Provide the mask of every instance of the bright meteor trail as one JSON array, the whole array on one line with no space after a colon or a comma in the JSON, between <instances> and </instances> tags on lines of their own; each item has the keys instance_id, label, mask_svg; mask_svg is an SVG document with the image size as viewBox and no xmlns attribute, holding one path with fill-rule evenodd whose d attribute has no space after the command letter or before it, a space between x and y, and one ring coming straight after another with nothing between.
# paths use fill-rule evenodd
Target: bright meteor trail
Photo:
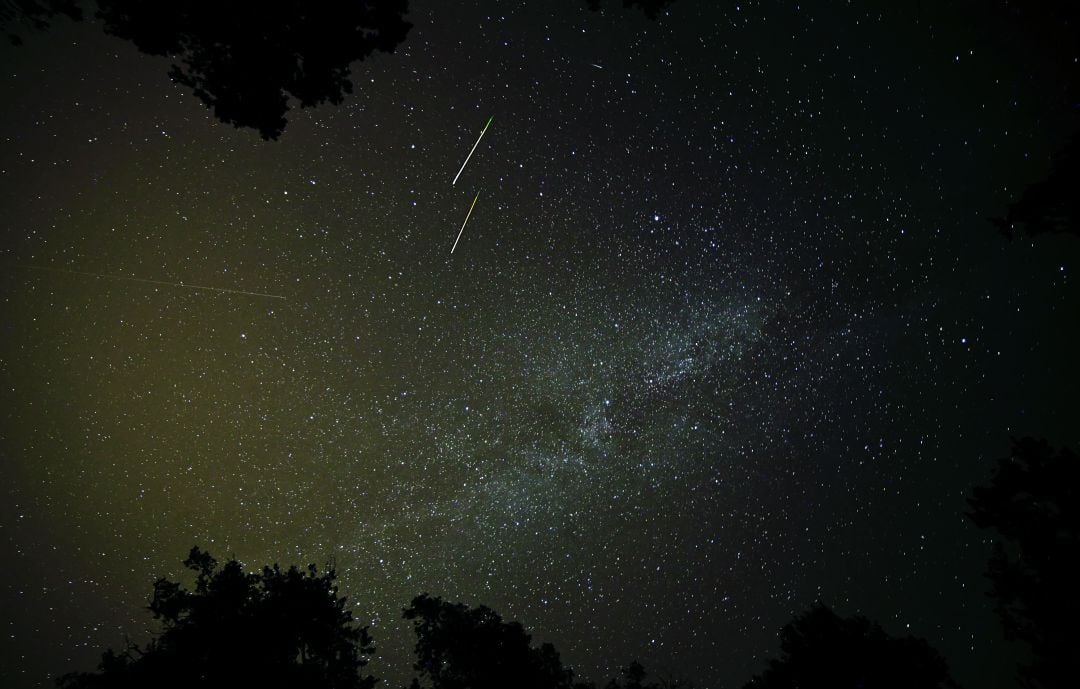
<instances>
[{"instance_id":1,"label":"bright meteor trail","mask_svg":"<svg viewBox=\"0 0 1080 689\"><path fill-rule=\"evenodd\" d=\"M471 150L453 181L451 185L456 184L456 182L462 172L476 149L480 141L493 120L493 116L491 116Z\"/></svg>"},{"instance_id":2,"label":"bright meteor trail","mask_svg":"<svg viewBox=\"0 0 1080 689\"><path fill-rule=\"evenodd\" d=\"M477 200L480 192L478 191L471 205L457 237L451 250L451 254L453 253L462 235L464 229L470 217Z\"/></svg>"},{"instance_id":3,"label":"bright meteor trail","mask_svg":"<svg viewBox=\"0 0 1080 689\"><path fill-rule=\"evenodd\" d=\"M23 268L99 278L175 287L194 289L252 296L285 300L285 296L219 287L197 285L180 282L174 282L118 275L105 274L51 267L28 265L21 265Z\"/></svg>"}]
</instances>

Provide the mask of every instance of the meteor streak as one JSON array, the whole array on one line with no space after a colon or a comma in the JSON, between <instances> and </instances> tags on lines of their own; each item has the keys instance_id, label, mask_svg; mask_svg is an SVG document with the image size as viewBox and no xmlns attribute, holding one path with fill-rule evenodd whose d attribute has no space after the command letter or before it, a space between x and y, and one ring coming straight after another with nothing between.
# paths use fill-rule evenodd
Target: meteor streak
<instances>
[{"instance_id":1,"label":"meteor streak","mask_svg":"<svg viewBox=\"0 0 1080 689\"><path fill-rule=\"evenodd\" d=\"M454 185L476 149L480 141L493 120L493 116L491 116L471 150L453 181L451 185Z\"/></svg>"},{"instance_id":2,"label":"meteor streak","mask_svg":"<svg viewBox=\"0 0 1080 689\"><path fill-rule=\"evenodd\" d=\"M450 253L453 253L462 235L464 229L474 208L480 192L478 191L471 205L457 237L452 248Z\"/></svg>"},{"instance_id":3,"label":"meteor streak","mask_svg":"<svg viewBox=\"0 0 1080 689\"><path fill-rule=\"evenodd\" d=\"M217 292L286 300L285 296L219 287L197 285L180 282L174 282L126 276L105 274L51 267L28 265L19 265L19 267L36 270L99 278L175 287L211 291Z\"/></svg>"}]
</instances>

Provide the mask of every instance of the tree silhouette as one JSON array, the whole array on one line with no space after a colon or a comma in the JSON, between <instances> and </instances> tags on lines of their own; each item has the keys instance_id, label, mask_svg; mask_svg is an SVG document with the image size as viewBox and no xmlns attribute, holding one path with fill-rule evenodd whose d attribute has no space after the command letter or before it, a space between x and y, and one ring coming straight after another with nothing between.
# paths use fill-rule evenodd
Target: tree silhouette
<instances>
[{"instance_id":1,"label":"tree silhouette","mask_svg":"<svg viewBox=\"0 0 1080 689\"><path fill-rule=\"evenodd\" d=\"M227 0L210 3L198 0L167 0L159 3L140 0L97 0L97 15L107 33L132 42L144 53L174 58L169 78L190 88L223 122L257 129L264 139L277 139L285 128L290 96L304 108L327 102L338 104L353 90L349 65L378 51L391 52L403 41L412 25L404 20L409 0L355 0L351 2L310 2L295 0L261 3ZM0 26L14 45L23 43L16 28L45 29L57 14L79 20L83 16L77 0L0 0Z\"/></svg>"},{"instance_id":2,"label":"tree silhouette","mask_svg":"<svg viewBox=\"0 0 1080 689\"><path fill-rule=\"evenodd\" d=\"M614 679L609 681L604 689L691 689L692 685L682 680L676 679L661 679L655 682L646 682L647 673L643 665L635 660L621 670L623 682L621 683Z\"/></svg>"},{"instance_id":3,"label":"tree silhouette","mask_svg":"<svg viewBox=\"0 0 1080 689\"><path fill-rule=\"evenodd\" d=\"M990 485L974 488L969 516L977 526L996 530L1000 536L986 572L992 584L992 594L1007 637L1021 640L1031 647L1033 662L1021 668L1020 675L1031 686L1051 688L1075 686L1077 650L1080 646L1080 605L1075 582L1080 560L1080 466L1077 455L1067 447L1056 452L1046 441L1028 437L1014 441L1010 456L999 460Z\"/></svg>"},{"instance_id":4,"label":"tree silhouette","mask_svg":"<svg viewBox=\"0 0 1080 689\"><path fill-rule=\"evenodd\" d=\"M0 30L7 33L9 42L14 45L23 45L23 40L16 32L18 28L29 28L35 30L43 30L49 27L53 18L59 15L64 15L73 20L79 21L83 18L82 12L76 0L0 0Z\"/></svg>"},{"instance_id":5,"label":"tree silhouette","mask_svg":"<svg viewBox=\"0 0 1080 689\"><path fill-rule=\"evenodd\" d=\"M657 18L659 12L674 2L674 0L622 0L623 6L627 8L634 7L638 7L644 12L646 16L652 19ZM589 8L595 11L601 8L601 0L587 0Z\"/></svg>"},{"instance_id":6,"label":"tree silhouette","mask_svg":"<svg viewBox=\"0 0 1080 689\"><path fill-rule=\"evenodd\" d=\"M149 3L138 0L99 0L98 17L105 22L105 32L131 41L144 53L175 57L169 77L187 86L224 122L258 129L264 139L276 139L285 128L289 94L304 108L328 101L338 105L352 89L349 73L349 63L366 58L376 50L391 52L404 39L411 25L402 18L407 11L407 0L361 0L353 2L315 3L298 0L258 3L224 0L212 3L195 0L175 0Z\"/></svg>"},{"instance_id":7,"label":"tree silhouette","mask_svg":"<svg viewBox=\"0 0 1080 689\"><path fill-rule=\"evenodd\" d=\"M421 676L412 680L413 689L422 689L421 679L432 689L502 689L506 687L521 689L568 689L586 686L573 683L573 671L563 668L558 652L548 642L535 649L531 644L531 638L518 622L503 622L499 615L487 607L470 608L460 603L453 604L421 593L404 612L405 619L412 620L417 639L415 650L417 658L414 668Z\"/></svg>"},{"instance_id":8,"label":"tree silhouette","mask_svg":"<svg viewBox=\"0 0 1080 689\"><path fill-rule=\"evenodd\" d=\"M1080 78L1075 49L1077 32L1080 27L1080 4L1074 0L1027 0L1023 2L997 2L972 5L971 10L978 10L983 21L989 21L997 41L1011 49L1029 74L1037 72L1044 82L1041 95L1053 108L1068 112L1074 133L1077 122L1075 115L1080 104ZM1057 153L1052 170L1046 178L1029 184L1020 196L1009 205L1005 216L990 219L1010 239L1018 230L1030 236L1052 233L1080 235L1080 194L1076 193L1080 180L1080 140L1075 137Z\"/></svg>"},{"instance_id":9,"label":"tree silhouette","mask_svg":"<svg viewBox=\"0 0 1080 689\"><path fill-rule=\"evenodd\" d=\"M320 574L312 564L307 570L264 567L261 573L246 573L234 559L219 568L213 557L195 547L183 564L197 573L195 591L187 591L179 584L163 578L156 581L149 609L164 627L162 633L143 648L131 644L123 652L105 651L97 673L71 673L57 680L62 689L166 688L262 686L267 687L315 687L335 689L373 689L376 679L359 674L374 649L366 627L355 627L344 597L338 597L333 568Z\"/></svg>"},{"instance_id":10,"label":"tree silhouette","mask_svg":"<svg viewBox=\"0 0 1080 689\"><path fill-rule=\"evenodd\" d=\"M291 97L303 108L325 103L340 104L353 90L349 64L367 58L376 51L392 52L406 37L412 25L403 18L408 10L408 0L354 0L350 2L309 2L298 0L258 3L240 0L165 0L159 3L142 0L96 0L96 14L108 34L130 41L144 53L173 58L169 78L188 87L225 123L257 129L265 140L277 139L284 131ZM0 27L16 45L22 42L15 28L45 29L57 14L77 20L83 18L78 0L0 0ZM675 0L623 0L624 7L638 7L651 19ZM585 0L592 9L600 9L601 0Z\"/></svg>"},{"instance_id":11,"label":"tree silhouette","mask_svg":"<svg viewBox=\"0 0 1080 689\"><path fill-rule=\"evenodd\" d=\"M1027 187L1019 199L1010 205L1005 216L990 220L1010 239L1018 228L1030 235L1053 233L1066 233L1080 236L1080 139L1074 139L1057 157L1048 177Z\"/></svg>"},{"instance_id":12,"label":"tree silhouette","mask_svg":"<svg viewBox=\"0 0 1080 689\"><path fill-rule=\"evenodd\" d=\"M944 659L923 640L912 637L896 638L889 636L876 624L862 617L840 618L827 607L817 606L797 617L783 628L781 635L782 657L778 660L770 660L767 669L745 685L745 689L901 689L925 689L957 686L951 679Z\"/></svg>"}]
</instances>

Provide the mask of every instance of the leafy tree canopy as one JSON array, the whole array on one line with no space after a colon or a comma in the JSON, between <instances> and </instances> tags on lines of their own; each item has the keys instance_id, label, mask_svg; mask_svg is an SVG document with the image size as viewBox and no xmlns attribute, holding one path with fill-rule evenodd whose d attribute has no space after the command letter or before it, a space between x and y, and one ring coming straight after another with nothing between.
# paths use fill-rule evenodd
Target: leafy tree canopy
<instances>
[{"instance_id":1,"label":"leafy tree canopy","mask_svg":"<svg viewBox=\"0 0 1080 689\"><path fill-rule=\"evenodd\" d=\"M1080 647L1080 601L1076 594L1075 576L1080 567L1080 458L1068 447L1056 451L1045 441L1028 437L1014 441L1010 456L999 460L990 485L974 488L969 516L978 527L996 530L1001 538L996 542L987 573L1007 637L1021 640L1031 648L1034 661L1021 669L1021 676L1034 686L1051 688L1075 686L1076 649Z\"/></svg>"},{"instance_id":2,"label":"leafy tree canopy","mask_svg":"<svg viewBox=\"0 0 1080 689\"><path fill-rule=\"evenodd\" d=\"M261 573L246 573L235 559L221 566L207 553L195 547L183 564L197 573L194 592L186 590L179 584L163 578L156 581L149 609L164 628L160 635L142 648L132 644L122 652L106 651L96 673L72 673L57 680L62 689L176 688L205 687L317 687L331 689L373 689L376 679L360 673L374 649L366 627L355 627L344 597L338 597L334 569L321 573L311 564L307 570L264 567Z\"/></svg>"},{"instance_id":3,"label":"leafy tree canopy","mask_svg":"<svg viewBox=\"0 0 1080 689\"><path fill-rule=\"evenodd\" d=\"M642 10L650 19L655 19L663 9L672 4L675 0L622 0L623 6L627 8L636 7ZM602 0L587 0L590 9L595 11L600 9L602 4Z\"/></svg>"},{"instance_id":4,"label":"leafy tree canopy","mask_svg":"<svg viewBox=\"0 0 1080 689\"><path fill-rule=\"evenodd\" d=\"M615 679L609 681L604 689L691 689L692 685L682 680L676 679L659 679L655 681L646 681L648 674L643 665L635 661L621 670L622 683Z\"/></svg>"},{"instance_id":5,"label":"leafy tree canopy","mask_svg":"<svg viewBox=\"0 0 1080 689\"><path fill-rule=\"evenodd\" d=\"M96 0L96 15L107 33L132 42L143 53L171 57L170 78L190 89L223 122L256 129L265 140L276 139L284 132L291 98L303 108L327 103L340 104L353 90L349 64L367 58L376 51L391 52L404 41L412 25L405 20L409 0L355 0L348 2L309 2L302 0L255 2L248 0L167 0L159 3L142 0ZM60 14L79 21L84 16L77 0L0 0L0 28L13 44L23 43L17 29L43 30ZM638 7L652 19L674 0L623 0L624 7ZM592 9L600 9L601 0L585 0Z\"/></svg>"},{"instance_id":6,"label":"leafy tree canopy","mask_svg":"<svg viewBox=\"0 0 1080 689\"><path fill-rule=\"evenodd\" d=\"M377 50L391 52L404 40L411 25L402 18L407 11L407 0L362 0L354 2L312 2L293 0L259 3L225 0L212 3L195 0L173 0L161 3L136 0L98 0L98 17L105 22L105 32L131 41L144 53L174 57L170 78L189 87L223 121L241 127L255 127L265 139L276 139L284 130L290 94L303 108L326 102L340 104L352 88L349 64L367 57Z\"/></svg>"},{"instance_id":7,"label":"leafy tree canopy","mask_svg":"<svg viewBox=\"0 0 1080 689\"><path fill-rule=\"evenodd\" d=\"M912 637L896 638L889 636L877 625L862 617L840 618L827 607L817 606L797 617L782 629L781 636L781 658L770 660L766 670L745 685L745 689L934 689L957 686L950 678L945 660L923 640Z\"/></svg>"},{"instance_id":8,"label":"leafy tree canopy","mask_svg":"<svg viewBox=\"0 0 1080 689\"><path fill-rule=\"evenodd\" d=\"M6 33L10 43L14 45L23 45L23 40L17 31L21 28L40 30L47 28L56 16L63 15L77 21L83 18L82 11L76 0L0 0L0 30Z\"/></svg>"},{"instance_id":9,"label":"leafy tree canopy","mask_svg":"<svg viewBox=\"0 0 1080 689\"><path fill-rule=\"evenodd\" d=\"M1080 137L1072 141L1057 157L1050 173L1046 178L1028 186L1017 201L1010 204L1004 217L991 219L993 223L1007 236L1011 238L1016 230L1022 230L1029 235L1050 234L1071 234L1080 236L1080 167Z\"/></svg>"},{"instance_id":10,"label":"leafy tree canopy","mask_svg":"<svg viewBox=\"0 0 1080 689\"><path fill-rule=\"evenodd\" d=\"M572 671L563 668L558 652L548 642L535 649L531 644L531 638L518 622L504 622L498 614L486 607L470 608L460 603L452 603L421 593L404 612L405 619L412 620L417 639L415 669L421 677L413 679L412 688L449 689L502 689L506 687L521 689L570 689L575 686Z\"/></svg>"},{"instance_id":11,"label":"leafy tree canopy","mask_svg":"<svg viewBox=\"0 0 1080 689\"><path fill-rule=\"evenodd\" d=\"M257 129L264 139L276 139L283 133L291 97L303 108L328 102L339 105L352 92L349 64L367 58L376 51L392 52L405 38L412 25L404 19L409 0L355 0L348 2L308 2L301 0L254 2L247 0L167 0L159 3L142 0L96 0L96 18L102 22L106 33L132 42L143 53L173 58L169 78L188 87L225 123ZM38 30L47 28L55 17L63 15L78 21L84 16L77 0L0 0L0 28L14 45L23 43L19 29Z\"/></svg>"}]
</instances>

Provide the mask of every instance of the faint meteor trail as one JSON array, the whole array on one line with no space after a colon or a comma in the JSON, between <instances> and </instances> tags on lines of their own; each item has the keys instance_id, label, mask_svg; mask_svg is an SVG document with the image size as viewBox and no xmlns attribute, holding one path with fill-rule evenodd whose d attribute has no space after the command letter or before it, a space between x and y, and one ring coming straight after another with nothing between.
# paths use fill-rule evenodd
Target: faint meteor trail
<instances>
[{"instance_id":1,"label":"faint meteor trail","mask_svg":"<svg viewBox=\"0 0 1080 689\"><path fill-rule=\"evenodd\" d=\"M477 200L480 192L478 191L471 205L455 241L450 253L452 254L456 248L461 237L464 229L470 217Z\"/></svg>"},{"instance_id":2,"label":"faint meteor trail","mask_svg":"<svg viewBox=\"0 0 1080 689\"><path fill-rule=\"evenodd\" d=\"M471 150L453 181L451 185L454 185L476 149L480 141L493 120L493 116L491 116Z\"/></svg>"},{"instance_id":3,"label":"faint meteor trail","mask_svg":"<svg viewBox=\"0 0 1080 689\"><path fill-rule=\"evenodd\" d=\"M286 300L285 296L219 287L197 285L180 282L174 282L126 276L88 272L61 268L21 264L15 264L19 267L36 270L99 278L183 288L195 289L225 293Z\"/></svg>"}]
</instances>

